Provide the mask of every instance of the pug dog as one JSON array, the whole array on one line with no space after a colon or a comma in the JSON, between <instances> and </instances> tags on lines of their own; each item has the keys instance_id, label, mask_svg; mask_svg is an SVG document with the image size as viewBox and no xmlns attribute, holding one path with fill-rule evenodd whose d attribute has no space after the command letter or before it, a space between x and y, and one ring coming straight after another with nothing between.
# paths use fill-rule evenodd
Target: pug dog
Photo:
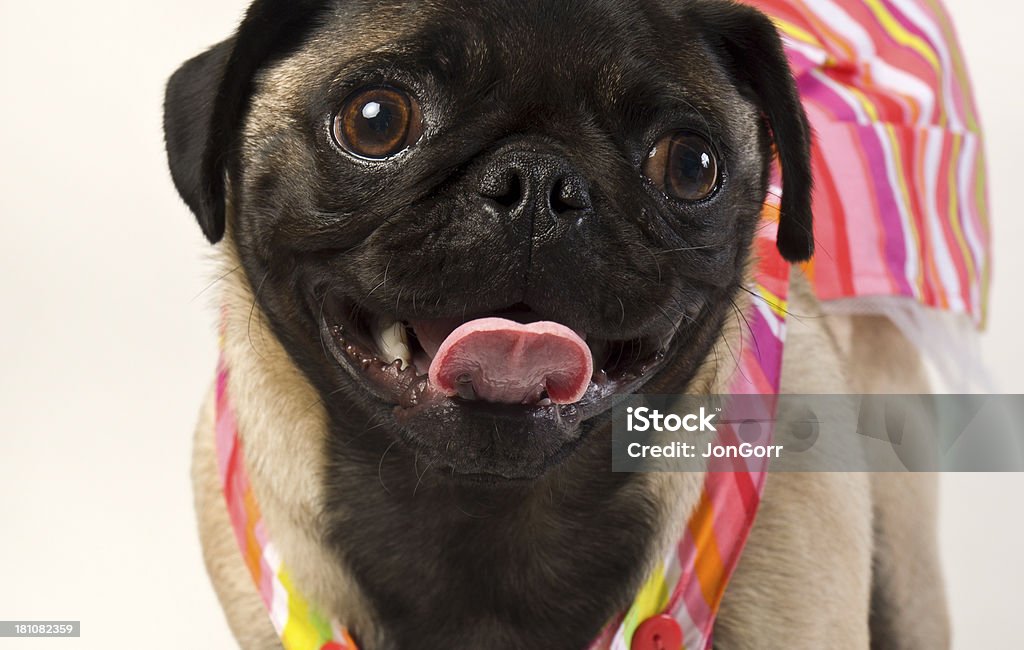
<instances>
[{"instance_id":1,"label":"pug dog","mask_svg":"<svg viewBox=\"0 0 1024 650\"><path fill-rule=\"evenodd\" d=\"M692 394L725 392L742 334L754 237L776 155L784 183L777 246L786 260L800 262L813 254L809 129L777 34L768 18L750 7L722 0L256 0L235 35L181 66L168 83L165 111L167 149L173 180L219 257L224 358L251 480L268 530L301 592L354 634L363 650L420 648L575 649L587 647L607 622L629 605L654 563L677 538L700 494L701 474L614 474L610 468L610 406L627 393ZM713 637L718 648L942 648L949 641L934 535L934 479L915 475L771 474L756 524L722 603ZM806 281L795 273L782 392L921 391L925 382L920 358L887 320L869 317L825 318ZM216 471L213 390L196 429L193 477L205 561L231 628L244 649L281 648L233 537Z\"/></svg>"}]
</instances>

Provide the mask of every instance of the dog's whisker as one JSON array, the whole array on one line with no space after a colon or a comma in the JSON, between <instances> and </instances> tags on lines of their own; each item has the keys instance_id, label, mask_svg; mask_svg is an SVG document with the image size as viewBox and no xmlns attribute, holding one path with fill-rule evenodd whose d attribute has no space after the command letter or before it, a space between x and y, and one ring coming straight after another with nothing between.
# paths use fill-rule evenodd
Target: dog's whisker
<instances>
[{"instance_id":1,"label":"dog's whisker","mask_svg":"<svg viewBox=\"0 0 1024 650\"><path fill-rule=\"evenodd\" d=\"M389 258L384 270L383 275L383 279L382 284L386 292L386 287L388 279L388 274L392 263L394 259L393 255L389 257Z\"/></svg>"},{"instance_id":2,"label":"dog's whisker","mask_svg":"<svg viewBox=\"0 0 1024 650\"><path fill-rule=\"evenodd\" d=\"M314 408L319 405L325 405L324 399L318 397L311 402L300 412L303 414L307 413Z\"/></svg>"},{"instance_id":3,"label":"dog's whisker","mask_svg":"<svg viewBox=\"0 0 1024 650\"><path fill-rule=\"evenodd\" d=\"M717 341L712 347L712 351L715 357L714 376L713 374L712 385L717 385L719 381L720 377L721 369L721 359L719 353L719 345Z\"/></svg>"},{"instance_id":4,"label":"dog's whisker","mask_svg":"<svg viewBox=\"0 0 1024 650\"><path fill-rule=\"evenodd\" d=\"M739 306L734 299L730 298L730 302L734 310L742 321L750 338L753 342L755 347L755 352L760 359L761 357L761 352L759 343L751 325L745 313ZM742 342L745 338L741 336L741 355L742 353Z\"/></svg>"},{"instance_id":5,"label":"dog's whisker","mask_svg":"<svg viewBox=\"0 0 1024 650\"><path fill-rule=\"evenodd\" d=\"M771 301L747 287L741 284L738 288L747 293L755 299L763 302L773 308L777 308L788 317L788 315L802 322L809 320L813 320L823 318L823 316L811 315L803 315L792 312L786 307L781 306Z\"/></svg>"},{"instance_id":6,"label":"dog's whisker","mask_svg":"<svg viewBox=\"0 0 1024 650\"><path fill-rule=\"evenodd\" d=\"M690 316L686 308L681 304L678 296L673 295L670 296L672 300L676 306L676 311L686 322L690 324L694 324L697 322L696 318Z\"/></svg>"},{"instance_id":7,"label":"dog's whisker","mask_svg":"<svg viewBox=\"0 0 1024 650\"><path fill-rule=\"evenodd\" d=\"M638 364L642 356L643 350L643 346L639 340L632 340L631 343L631 347L634 351L632 362L632 366Z\"/></svg>"},{"instance_id":8,"label":"dog's whisker","mask_svg":"<svg viewBox=\"0 0 1024 650\"><path fill-rule=\"evenodd\" d=\"M211 288L242 268L240 263L209 283L200 291L190 299L190 303L195 301Z\"/></svg>"},{"instance_id":9,"label":"dog's whisker","mask_svg":"<svg viewBox=\"0 0 1024 650\"><path fill-rule=\"evenodd\" d=\"M377 277L382 277L382 280L373 287L364 297L364 299L369 299L377 290L386 285L387 279L387 275L390 264L393 257L388 259L389 260L385 268L382 272L377 274L374 279Z\"/></svg>"},{"instance_id":10,"label":"dog's whisker","mask_svg":"<svg viewBox=\"0 0 1024 650\"><path fill-rule=\"evenodd\" d=\"M658 281L659 286L662 282L663 277L660 263L658 259L658 255L649 247L641 243L640 245L651 257L655 264L657 270L658 276Z\"/></svg>"},{"instance_id":11,"label":"dog's whisker","mask_svg":"<svg viewBox=\"0 0 1024 650\"><path fill-rule=\"evenodd\" d=\"M332 363L333 357L328 350L324 337L323 327L318 327L319 338L324 356L328 363ZM326 291L321 299L319 307L318 319L317 323L318 325L324 321L324 309L328 294Z\"/></svg>"},{"instance_id":12,"label":"dog's whisker","mask_svg":"<svg viewBox=\"0 0 1024 650\"><path fill-rule=\"evenodd\" d=\"M714 139L711 127L704 113L684 97L680 97L683 103L689 107L702 121L705 129L704 135L712 142Z\"/></svg>"},{"instance_id":13,"label":"dog's whisker","mask_svg":"<svg viewBox=\"0 0 1024 650\"><path fill-rule=\"evenodd\" d=\"M665 319L669 327L673 332L677 329L678 325L678 321L670 316L664 307L658 304L655 304L656 309L660 312Z\"/></svg>"},{"instance_id":14,"label":"dog's whisker","mask_svg":"<svg viewBox=\"0 0 1024 650\"><path fill-rule=\"evenodd\" d=\"M382 454L378 466L378 477L380 484L387 494L391 495L391 491L385 484L383 476L383 467L385 459L388 453L398 441L396 440L391 442Z\"/></svg>"},{"instance_id":15,"label":"dog's whisker","mask_svg":"<svg viewBox=\"0 0 1024 650\"><path fill-rule=\"evenodd\" d=\"M751 381L744 371L742 364L741 356L737 355L730 344L728 335L724 335L720 339L728 351L732 359L734 369L742 376L744 380L750 383ZM739 340L742 347L742 335Z\"/></svg>"},{"instance_id":16,"label":"dog's whisker","mask_svg":"<svg viewBox=\"0 0 1024 650\"><path fill-rule=\"evenodd\" d=\"M260 293L271 271L267 271L261 280L254 295L247 319L247 338L252 349L263 361L265 358L260 350L256 346L252 338L252 323ZM262 316L261 318L261 333L262 331Z\"/></svg>"},{"instance_id":17,"label":"dog's whisker","mask_svg":"<svg viewBox=\"0 0 1024 650\"><path fill-rule=\"evenodd\" d=\"M498 422L494 420L493 425L494 434L491 437L491 442L488 448L492 447L500 443L502 437L499 429Z\"/></svg>"},{"instance_id":18,"label":"dog's whisker","mask_svg":"<svg viewBox=\"0 0 1024 650\"><path fill-rule=\"evenodd\" d=\"M721 247L723 245L716 243L714 244L710 244L695 246L682 247L671 249L662 250L657 252L658 255L663 255L684 252L713 249Z\"/></svg>"},{"instance_id":19,"label":"dog's whisker","mask_svg":"<svg viewBox=\"0 0 1024 650\"><path fill-rule=\"evenodd\" d=\"M366 428L360 433L350 437L347 441L348 446L364 437L366 435L383 427L388 425L387 419L383 419L378 423ZM371 422L379 417L375 415L370 420Z\"/></svg>"},{"instance_id":20,"label":"dog's whisker","mask_svg":"<svg viewBox=\"0 0 1024 650\"><path fill-rule=\"evenodd\" d=\"M400 285L399 287L395 301L395 309L396 315L400 310L400 306L401 298L403 294L405 287Z\"/></svg>"},{"instance_id":21,"label":"dog's whisker","mask_svg":"<svg viewBox=\"0 0 1024 650\"><path fill-rule=\"evenodd\" d=\"M473 514L467 511L458 504L455 504L455 507L459 512L467 517L474 519L489 519L493 518L493 515L479 515ZM453 477L454 475L454 469L453 471Z\"/></svg>"},{"instance_id":22,"label":"dog's whisker","mask_svg":"<svg viewBox=\"0 0 1024 650\"><path fill-rule=\"evenodd\" d=\"M424 477L430 469L434 461L430 461L424 469L422 473L417 473L417 480L413 490L413 497L415 498L419 488L423 481Z\"/></svg>"}]
</instances>

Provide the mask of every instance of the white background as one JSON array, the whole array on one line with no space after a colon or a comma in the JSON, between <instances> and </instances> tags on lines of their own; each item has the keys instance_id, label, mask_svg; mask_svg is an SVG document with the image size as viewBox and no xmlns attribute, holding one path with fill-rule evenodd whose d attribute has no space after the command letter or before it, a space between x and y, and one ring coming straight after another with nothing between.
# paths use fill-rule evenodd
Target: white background
<instances>
[{"instance_id":1,"label":"white background","mask_svg":"<svg viewBox=\"0 0 1024 650\"><path fill-rule=\"evenodd\" d=\"M180 62L227 35L241 15L243 0L0 2L0 316L0 619L81 619L85 635L79 640L0 641L0 648L225 648L232 644L202 566L193 520L188 476L190 437L200 399L213 374L215 359L215 312L204 289L212 279L205 240L169 182L162 145L161 106L164 81ZM984 343L986 357L1004 392L1024 392L1021 293L1016 283L1024 272L1024 218L1018 213L1019 161L1024 148L1020 25L1024 14L1019 3L949 0L966 49L988 135L994 210L996 267L991 326ZM1015 648L1024 642L1020 617L1024 579L1021 540L1024 536L1024 476L956 476L943 479L942 541L958 648Z\"/></svg>"}]
</instances>

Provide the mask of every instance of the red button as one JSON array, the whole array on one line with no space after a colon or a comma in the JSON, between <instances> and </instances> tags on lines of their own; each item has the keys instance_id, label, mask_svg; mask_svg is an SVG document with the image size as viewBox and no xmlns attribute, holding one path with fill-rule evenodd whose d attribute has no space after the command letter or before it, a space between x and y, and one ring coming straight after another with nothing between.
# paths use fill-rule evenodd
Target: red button
<instances>
[{"instance_id":1,"label":"red button","mask_svg":"<svg viewBox=\"0 0 1024 650\"><path fill-rule=\"evenodd\" d=\"M680 650L682 646L682 633L678 623L673 617L663 614L646 619L636 630L633 636L631 644L631 650Z\"/></svg>"}]
</instances>

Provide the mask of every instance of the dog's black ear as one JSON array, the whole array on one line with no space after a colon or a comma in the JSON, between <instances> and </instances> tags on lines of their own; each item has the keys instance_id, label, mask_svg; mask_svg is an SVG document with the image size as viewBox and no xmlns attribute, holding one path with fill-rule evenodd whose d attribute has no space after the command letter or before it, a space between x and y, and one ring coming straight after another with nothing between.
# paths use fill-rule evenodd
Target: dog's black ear
<instances>
[{"instance_id":1,"label":"dog's black ear","mask_svg":"<svg viewBox=\"0 0 1024 650\"><path fill-rule=\"evenodd\" d=\"M225 177L232 169L238 131L245 117L257 72L273 60L297 47L325 9L333 3L327 0L256 0L249 8L235 35L185 63L172 75L166 90L164 109L164 125L169 163L173 180L181 196L195 214L204 233L211 243L219 242L225 231Z\"/></svg>"},{"instance_id":2,"label":"dog's black ear","mask_svg":"<svg viewBox=\"0 0 1024 650\"><path fill-rule=\"evenodd\" d=\"M210 142L211 119L225 65L234 44L234 38L219 44L182 65L173 75L167 85L164 108L164 126L168 159L172 178L179 193L196 216L204 233L211 243L216 243L222 236L225 228L223 198L212 193L203 173L203 160Z\"/></svg>"},{"instance_id":3,"label":"dog's black ear","mask_svg":"<svg viewBox=\"0 0 1024 650\"><path fill-rule=\"evenodd\" d=\"M814 249L812 205L811 130L777 31L769 18L756 9L735 3L716 1L696 3L694 9L700 30L740 88L758 107L768 122L782 171L783 191L777 246L783 258L793 263L811 259Z\"/></svg>"}]
</instances>

